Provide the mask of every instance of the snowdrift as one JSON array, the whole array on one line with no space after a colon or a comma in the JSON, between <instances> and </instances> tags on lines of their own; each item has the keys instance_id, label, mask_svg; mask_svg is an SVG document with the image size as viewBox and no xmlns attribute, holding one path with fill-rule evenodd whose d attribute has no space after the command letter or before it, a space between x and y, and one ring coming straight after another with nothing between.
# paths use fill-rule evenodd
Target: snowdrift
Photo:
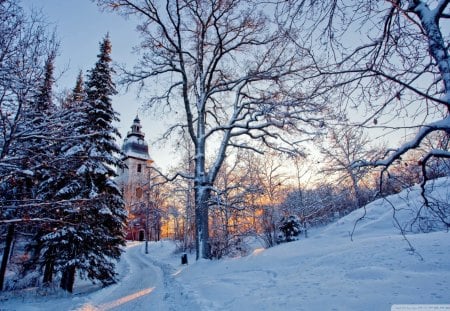
<instances>
[{"instance_id":1,"label":"snowdrift","mask_svg":"<svg viewBox=\"0 0 450 311\"><path fill-rule=\"evenodd\" d=\"M189 267L177 276L188 290L188 294L199 301L205 310L390 310L394 304L450 304L450 235L434 222L437 216L424 208L419 185L395 195L375 201L364 208L357 210L322 229L311 230L309 238L268 249L257 249L249 257L219 261L201 261ZM426 187L433 201L448 205L450 179L444 178L432 182ZM356 224L352 242L349 236Z\"/></svg>"},{"instance_id":2,"label":"snowdrift","mask_svg":"<svg viewBox=\"0 0 450 311\"><path fill-rule=\"evenodd\" d=\"M85 290L74 295L40 297L22 296L5 300L0 296L1 309L11 310L109 310L111 305L116 310L196 310L385 310L390 310L394 304L447 304L450 309L450 235L432 221L441 216L424 208L419 187L414 187L399 194L378 200L356 211L321 229L310 230L308 237L269 249L257 248L250 256L216 261L201 260L196 262L193 254L189 254L189 265L181 265L180 254L174 254L175 244L169 241L151 243L148 256L144 252L144 244L130 244L119 266L119 272L122 278L118 284L92 292ZM430 200L448 214L450 180L440 179L428 184ZM353 239L349 238L356 223ZM137 297L135 293L144 293Z\"/></svg>"},{"instance_id":3,"label":"snowdrift","mask_svg":"<svg viewBox=\"0 0 450 311\"><path fill-rule=\"evenodd\" d=\"M450 223L450 178L441 178L434 180L428 182L425 188L430 207L424 206L424 199L421 194L422 190L419 185L414 186L404 190L398 194L379 199L357 210L329 225L322 233L322 237L343 236L341 237L352 235L356 237L361 236L377 236L389 234L430 232L432 231L445 230L446 228L440 218L441 216L446 222Z\"/></svg>"}]
</instances>

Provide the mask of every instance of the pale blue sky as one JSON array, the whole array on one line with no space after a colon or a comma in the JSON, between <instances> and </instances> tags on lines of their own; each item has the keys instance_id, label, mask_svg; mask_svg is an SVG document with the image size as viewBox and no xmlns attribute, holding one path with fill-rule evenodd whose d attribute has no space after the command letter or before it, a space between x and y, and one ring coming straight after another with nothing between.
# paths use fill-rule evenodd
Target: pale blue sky
<instances>
[{"instance_id":1,"label":"pale blue sky","mask_svg":"<svg viewBox=\"0 0 450 311\"><path fill-rule=\"evenodd\" d=\"M136 22L122 17L116 14L101 11L96 4L89 0L22 0L23 8L28 9L34 8L42 11L51 26L55 26L60 43L59 55L56 61L56 69L57 75L61 75L58 81L58 89L73 88L79 70L87 71L95 64L99 50L99 43L105 35L109 32L113 48L112 57L115 62L131 67L136 61L136 56L132 54L132 48L139 43L139 37L135 30ZM139 100L133 92L125 93L119 88L120 94L113 98L114 108L121 114L121 121L118 127L123 137L127 133L140 106ZM145 115L141 112L139 113L147 141L155 140L156 136L162 132L164 126L153 117ZM151 157L155 160L156 164L165 168L170 165L168 158L169 150L161 149L155 149L156 147L150 146ZM170 144L165 147L170 149Z\"/></svg>"},{"instance_id":2,"label":"pale blue sky","mask_svg":"<svg viewBox=\"0 0 450 311\"><path fill-rule=\"evenodd\" d=\"M20 0L25 8L41 9L50 24L55 26L61 43L59 56L56 61L56 73L62 73L58 86L59 90L65 88L72 89L75 83L76 77L80 69L85 72L95 64L97 55L99 51L99 43L105 35L109 32L113 48L112 57L115 62L127 65L130 69L136 62L137 58L132 52L133 47L139 43L139 37L135 29L137 23L131 19L127 20L123 17L109 12L102 12L92 0ZM120 94L113 98L114 108L121 114L121 121L118 125L119 130L124 137L129 130L133 120L141 104L143 99L137 99L135 91L124 94L124 91L119 89ZM161 135L165 128L161 117L156 117L139 112L147 142L153 142ZM150 155L155 161L156 165L166 169L173 165L176 157L173 146L167 144L163 146L150 145ZM391 141L397 141L399 137Z\"/></svg>"}]
</instances>

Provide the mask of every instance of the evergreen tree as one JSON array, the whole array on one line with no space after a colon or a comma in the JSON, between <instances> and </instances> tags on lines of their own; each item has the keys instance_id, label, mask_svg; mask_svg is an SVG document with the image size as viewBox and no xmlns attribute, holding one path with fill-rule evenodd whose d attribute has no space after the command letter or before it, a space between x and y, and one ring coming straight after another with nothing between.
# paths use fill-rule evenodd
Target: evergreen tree
<instances>
[{"instance_id":1,"label":"evergreen tree","mask_svg":"<svg viewBox=\"0 0 450 311\"><path fill-rule=\"evenodd\" d=\"M86 138L86 112L87 108L86 95L83 86L83 78L81 70L71 95L66 101L64 107L66 125L63 129L69 138L61 149L61 154L66 163L66 169L62 174L60 186L55 195L58 200L66 201L69 203L63 209L62 213L65 223L57 234L53 234L46 237L48 241L59 244L58 268L61 272L62 276L60 282L60 287L68 292L72 292L77 268L82 268L80 264L83 260L80 250L84 247L83 240L86 234L83 216L84 209L83 206L85 198L83 188L85 187L83 179L77 173L81 161L87 157L86 150L81 142Z\"/></svg>"},{"instance_id":2,"label":"evergreen tree","mask_svg":"<svg viewBox=\"0 0 450 311\"><path fill-rule=\"evenodd\" d=\"M51 199L51 195L53 188L53 176L60 168L54 166L54 157L56 153L56 145L53 140L58 129L58 124L56 118L56 107L53 102L54 66L55 53L51 53L46 60L43 80L40 86L30 113L30 117L34 128L39 129L39 132L47 134L46 138L40 137L34 138L31 148L29 150L29 159L33 159L33 184L35 188L33 191L33 198L36 203L42 202L46 202ZM47 285L51 283L53 279L55 250L51 248L47 250L44 268L43 283ZM43 208L35 207L33 216L51 218L54 214L51 207L47 206ZM43 231L41 227L37 227L37 233L39 234ZM37 250L41 249L38 246ZM37 251L36 255L40 254Z\"/></svg>"},{"instance_id":3,"label":"evergreen tree","mask_svg":"<svg viewBox=\"0 0 450 311\"><path fill-rule=\"evenodd\" d=\"M283 217L281 221L280 222L279 228L280 234L278 237L278 243L294 241L298 239L298 235L300 235L302 227L300 221L298 217L294 215L291 215L287 217Z\"/></svg>"},{"instance_id":4,"label":"evergreen tree","mask_svg":"<svg viewBox=\"0 0 450 311\"><path fill-rule=\"evenodd\" d=\"M113 71L110 58L111 44L107 36L101 44L97 62L94 68L89 71L87 82L84 86L81 72L71 95L65 100L59 113L60 125L59 132L65 143L59 144L54 154L54 163L58 162L59 169L44 183L49 190L46 199L55 202L52 209L54 221L50 230L41 230L36 239L36 245L40 252L39 263L46 268L48 262L52 262L52 268L61 275L60 288L72 293L76 271L83 277L87 276L92 281L99 280L105 285L115 281L114 260L119 259L121 252L120 247L125 244L124 232L126 216L122 194L112 178L116 175L113 167L123 168L123 164L119 157L121 151L115 142L115 136L120 136L117 129L111 123L119 120L111 105L111 98L116 92L112 77Z\"/></svg>"},{"instance_id":5,"label":"evergreen tree","mask_svg":"<svg viewBox=\"0 0 450 311\"><path fill-rule=\"evenodd\" d=\"M44 285L52 281L53 274L57 272L62 275L60 286L67 291L72 292L75 273L74 259L76 258L77 242L77 227L80 220L79 212L80 200L84 200L80 194L83 186L76 173L80 160L86 157L85 151L80 145L83 139L81 131L85 122L83 120L85 107L82 73L79 74L74 90L63 103L54 116L59 122L56 129L61 140L52 146L52 172L40 184L40 199L46 202L53 202L46 207L47 217L55 221L40 228L34 238L34 242L29 248L33 254L30 266L40 265L44 267Z\"/></svg>"},{"instance_id":6,"label":"evergreen tree","mask_svg":"<svg viewBox=\"0 0 450 311\"><path fill-rule=\"evenodd\" d=\"M90 279L97 279L106 284L114 281L115 274L112 259L119 260L121 252L121 246L125 245L125 229L127 213L124 207L124 202L120 189L112 178L116 176L113 166L120 169L125 166L119 157L121 152L119 147L116 143L115 138L120 136L119 131L113 126L112 121L119 121L118 114L113 110L111 98L116 92L112 77L114 71L111 66L111 44L108 34L100 45L100 53L94 68L89 71L86 87L87 100L86 121L86 129L90 135L84 144L88 157L76 172L83 178L85 187L85 194L90 200L83 207L87 210L83 214L86 233L88 239L84 241L89 253L85 258L85 268Z\"/></svg>"},{"instance_id":7,"label":"evergreen tree","mask_svg":"<svg viewBox=\"0 0 450 311\"><path fill-rule=\"evenodd\" d=\"M119 157L121 151L115 142L115 137L119 135L118 131L111 123L119 120L111 105L111 98L116 92L112 77L113 71L110 58L111 44L107 36L101 44L97 62L94 68L89 72L84 91L81 73L78 77L77 83L70 98L64 105L64 109L67 113L68 121L62 131L70 133L74 137L67 140L60 150L60 156L66 161L65 172L61 172L60 182L54 197L63 202L58 211L58 215L63 221L58 229L42 237L47 250L56 246L55 270L62 272L60 287L70 292L72 291L76 271L94 281L99 279L104 285L115 281L114 261L120 258L121 248L125 243L124 231L126 218L123 199L120 191L112 178L116 175L113 167L123 168L123 164Z\"/></svg>"},{"instance_id":8,"label":"evergreen tree","mask_svg":"<svg viewBox=\"0 0 450 311\"><path fill-rule=\"evenodd\" d=\"M45 68L43 80L36 97L35 112L44 114L55 108L52 97L53 95L53 86L55 81L54 76L54 69L55 51L52 51L48 57L45 63Z\"/></svg>"},{"instance_id":9,"label":"evergreen tree","mask_svg":"<svg viewBox=\"0 0 450 311\"><path fill-rule=\"evenodd\" d=\"M84 101L85 97L85 93L83 85L84 81L83 80L83 73L84 72L80 71L76 81L76 84L72 92L72 94L70 100L68 100L68 104L67 108L75 108L81 105Z\"/></svg>"},{"instance_id":10,"label":"evergreen tree","mask_svg":"<svg viewBox=\"0 0 450 311\"><path fill-rule=\"evenodd\" d=\"M39 219L52 218L53 213L47 204L49 198L48 193L52 191L52 177L59 168L53 162L56 145L54 139L58 129L58 123L56 111L56 107L53 103L54 68L55 50L51 50L43 66L43 73L40 81L36 79L36 84L30 92L30 97L26 100L22 114L23 122L18 127L20 135L16 145L19 156L18 166L28 173L15 179L15 201L27 207L19 207L21 217L28 219ZM45 258L43 283L47 284L51 283L53 275L54 252L51 248ZM42 221L38 221L20 228L22 233L37 235L42 234L48 226ZM33 249L33 259L39 258L41 246L34 238L26 248ZM35 259L23 266L24 273L35 268Z\"/></svg>"},{"instance_id":11,"label":"evergreen tree","mask_svg":"<svg viewBox=\"0 0 450 311\"><path fill-rule=\"evenodd\" d=\"M115 136L120 136L117 129L111 123L119 120L111 105L111 98L116 92L112 77L113 71L110 58L111 44L107 36L101 44L97 62L93 69L89 71L87 81L83 88L82 74L80 73L72 93L63 105L62 116L64 125L60 131L66 138L58 152L58 157L65 163L64 168L53 181L55 187L54 200L60 202L55 214L62 222L51 231L39 238L45 249L43 257L52 255L51 249L56 249L55 270L61 273L60 287L69 292L73 290L76 271L94 281L98 280L105 284L113 282L115 278L115 267L113 260L119 259L125 240L124 232L126 216L123 199L120 191L112 179L115 175L114 167L122 168L123 164L119 157L121 151L115 142Z\"/></svg>"}]
</instances>

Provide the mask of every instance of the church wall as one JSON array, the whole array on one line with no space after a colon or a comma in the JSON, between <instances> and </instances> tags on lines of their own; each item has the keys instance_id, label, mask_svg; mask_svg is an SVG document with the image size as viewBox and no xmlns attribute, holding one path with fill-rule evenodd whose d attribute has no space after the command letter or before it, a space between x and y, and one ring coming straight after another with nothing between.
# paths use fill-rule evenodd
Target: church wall
<instances>
[{"instance_id":1,"label":"church wall","mask_svg":"<svg viewBox=\"0 0 450 311\"><path fill-rule=\"evenodd\" d=\"M152 162L148 152L148 146L144 139L145 135L141 130L140 119L136 116L131 127L131 131L127 135L122 146L122 151L125 155L124 161L127 168L118 172L118 176L116 180L118 185L122 191L126 208L129 214L128 225L128 238L135 238L139 235L139 231L145 228L145 214L149 199L147 192L150 186L150 168L148 167Z\"/></svg>"}]
</instances>

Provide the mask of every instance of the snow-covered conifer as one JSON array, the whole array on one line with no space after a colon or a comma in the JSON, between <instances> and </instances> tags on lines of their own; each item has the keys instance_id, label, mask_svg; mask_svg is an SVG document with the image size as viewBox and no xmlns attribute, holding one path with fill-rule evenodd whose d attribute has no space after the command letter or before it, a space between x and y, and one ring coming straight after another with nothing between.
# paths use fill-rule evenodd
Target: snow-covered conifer
<instances>
[{"instance_id":1,"label":"snow-covered conifer","mask_svg":"<svg viewBox=\"0 0 450 311\"><path fill-rule=\"evenodd\" d=\"M280 222L279 229L281 234L279 235L278 240L279 243L284 242L290 242L296 240L297 240L298 236L301 232L301 223L299 218L295 215L291 215L287 217L283 217L281 221Z\"/></svg>"},{"instance_id":2,"label":"snow-covered conifer","mask_svg":"<svg viewBox=\"0 0 450 311\"><path fill-rule=\"evenodd\" d=\"M124 201L120 190L112 178L117 175L113 168L123 168L123 163L119 157L121 151L114 138L121 136L111 122L119 120L117 115L112 106L111 98L116 92L112 77L114 71L111 66L111 44L108 34L101 43L97 62L94 68L89 72L86 84L87 103L86 112L86 129L89 133L89 137L83 143L88 156L78 169L77 173L84 181L84 195L90 200L81 207L85 210L82 214L83 218L82 227L86 236L85 243L83 266L89 278L99 280L105 284L114 281L115 272L112 259L120 259L121 247L125 242L125 225L127 213L124 207Z\"/></svg>"},{"instance_id":3,"label":"snow-covered conifer","mask_svg":"<svg viewBox=\"0 0 450 311\"><path fill-rule=\"evenodd\" d=\"M41 264L51 258L54 270L61 275L60 287L72 293L76 272L94 281L98 280L105 284L113 282L115 276L114 261L120 257L121 251L120 247L124 244L124 229L126 218L123 199L120 191L112 178L116 175L113 167L121 168L123 165L119 157L120 150L115 141L115 137L120 135L111 122L119 120L111 105L111 96L116 93L112 77L113 71L110 64L111 44L107 36L100 46L100 53L95 67L89 71L87 81L83 87L82 73L79 74L75 87L62 106L59 116L61 120L60 132L65 141L58 146L54 161L59 161L61 169L55 173L52 180L53 190L50 198L57 203L53 209L53 216L57 223L38 237L42 250Z\"/></svg>"},{"instance_id":4,"label":"snow-covered conifer","mask_svg":"<svg viewBox=\"0 0 450 311\"><path fill-rule=\"evenodd\" d=\"M105 284L113 282L115 274L113 259L119 259L121 252L120 248L124 243L124 232L126 216L122 194L112 178L116 175L113 167L121 168L123 165L119 157L120 150L115 141L115 137L119 135L118 131L111 123L119 119L112 107L111 98L116 92L112 77L113 71L110 58L111 44L108 35L100 45L100 53L95 67L89 71L87 81L85 85L85 97L80 91L80 76L74 90L73 101L69 106L79 114L78 122L73 130L80 137L79 144L74 144L64 151L67 157L75 157L75 167L70 167L72 177L67 185L59 190L58 195L62 198L68 196L79 201L69 209L64 209L63 217L66 223L61 229L48 235L44 239L55 241L60 241L61 248L65 242L68 247L64 248L56 262L57 269L61 269L64 273L60 286L67 290L71 291L75 269L92 280L99 280Z\"/></svg>"},{"instance_id":5,"label":"snow-covered conifer","mask_svg":"<svg viewBox=\"0 0 450 311\"><path fill-rule=\"evenodd\" d=\"M37 264L44 267L44 284L51 281L54 273L62 274L61 287L66 290L72 292L75 273L73 262L76 251L80 246L75 242L77 233L76 225L79 221L80 201L84 199L79 195L84 183L78 178L76 172L78 168L80 159L86 157L84 149L80 146L83 139L83 127L85 123L83 120L85 113L84 91L82 87L82 73L79 74L75 88L58 110L55 117L59 122L55 130L57 131L61 140L53 145L52 171L45 180L40 183L40 199L46 202L54 202L45 209L46 217L55 221L42 227L37 231L29 248L33 255L30 265L33 267Z\"/></svg>"}]
</instances>

